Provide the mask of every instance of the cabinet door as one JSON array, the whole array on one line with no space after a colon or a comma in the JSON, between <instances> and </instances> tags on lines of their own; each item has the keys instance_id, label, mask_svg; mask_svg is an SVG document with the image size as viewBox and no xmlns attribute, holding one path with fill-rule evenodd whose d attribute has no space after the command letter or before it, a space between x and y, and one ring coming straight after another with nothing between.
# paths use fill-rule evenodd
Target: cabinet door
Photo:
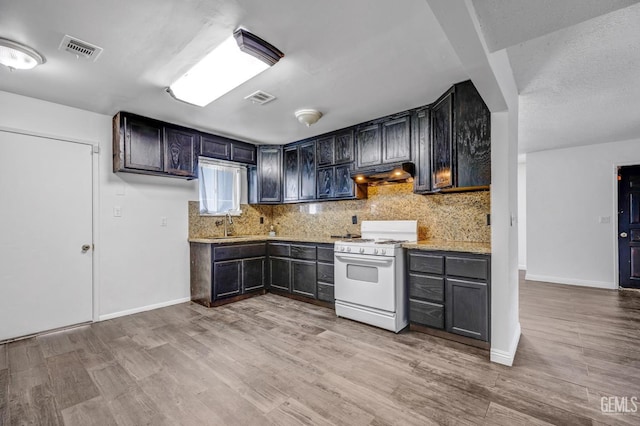
<instances>
[{"instance_id":1,"label":"cabinet door","mask_svg":"<svg viewBox=\"0 0 640 426\"><path fill-rule=\"evenodd\" d=\"M231 142L227 139L212 135L204 134L200 136L200 155L207 157L226 160L230 160L230 152Z\"/></svg>"},{"instance_id":2,"label":"cabinet door","mask_svg":"<svg viewBox=\"0 0 640 426\"><path fill-rule=\"evenodd\" d=\"M246 259L242 261L242 289L243 293L250 291L264 288L265 268L265 257L259 257L261 258Z\"/></svg>"},{"instance_id":3,"label":"cabinet door","mask_svg":"<svg viewBox=\"0 0 640 426\"><path fill-rule=\"evenodd\" d=\"M454 184L453 180L452 123L452 92L449 92L434 105L432 109L431 120L432 144L432 189L442 189L452 187Z\"/></svg>"},{"instance_id":4,"label":"cabinet door","mask_svg":"<svg viewBox=\"0 0 640 426\"><path fill-rule=\"evenodd\" d=\"M334 139L333 135L328 137L323 137L317 140L317 165L320 167L325 166L329 166L334 164Z\"/></svg>"},{"instance_id":5,"label":"cabinet door","mask_svg":"<svg viewBox=\"0 0 640 426\"><path fill-rule=\"evenodd\" d=\"M164 170L164 154L163 133L161 124L151 120L146 120L141 117L135 117L124 115L124 164L125 168L161 172Z\"/></svg>"},{"instance_id":6,"label":"cabinet door","mask_svg":"<svg viewBox=\"0 0 640 426\"><path fill-rule=\"evenodd\" d=\"M334 164L338 164L350 162L353 162L354 158L353 152L354 150L354 145L353 130L349 128L349 130L335 134L334 160Z\"/></svg>"},{"instance_id":7,"label":"cabinet door","mask_svg":"<svg viewBox=\"0 0 640 426\"><path fill-rule=\"evenodd\" d=\"M455 88L454 111L454 128L457 165L456 167L457 175L456 186L461 187L488 186L491 182L491 163L490 112L471 81L458 84Z\"/></svg>"},{"instance_id":8,"label":"cabinet door","mask_svg":"<svg viewBox=\"0 0 640 426\"><path fill-rule=\"evenodd\" d=\"M248 196L248 204L258 204L258 188L257 167L255 166L249 166L247 169Z\"/></svg>"},{"instance_id":9,"label":"cabinet door","mask_svg":"<svg viewBox=\"0 0 640 426\"><path fill-rule=\"evenodd\" d=\"M290 260L281 258L269 258L269 265L270 277L269 282L270 288L288 292L291 292L290 285Z\"/></svg>"},{"instance_id":10,"label":"cabinet door","mask_svg":"<svg viewBox=\"0 0 640 426\"><path fill-rule=\"evenodd\" d=\"M214 298L216 299L238 295L241 293L241 276L240 274L242 261L238 260L234 261L218 262L214 262L213 275Z\"/></svg>"},{"instance_id":11,"label":"cabinet door","mask_svg":"<svg viewBox=\"0 0 640 426\"><path fill-rule=\"evenodd\" d=\"M258 161L258 188L259 202L264 203L277 203L282 201L281 192L281 182L282 152L281 147L261 146L258 152L259 156Z\"/></svg>"},{"instance_id":12,"label":"cabinet door","mask_svg":"<svg viewBox=\"0 0 640 426\"><path fill-rule=\"evenodd\" d=\"M344 165L340 166L335 166L335 179L334 196L335 198L344 197L352 197L354 194L355 183L350 175L351 165Z\"/></svg>"},{"instance_id":13,"label":"cabinet door","mask_svg":"<svg viewBox=\"0 0 640 426\"><path fill-rule=\"evenodd\" d=\"M310 200L315 199L316 193L316 179L315 142L311 142L300 145L298 150L299 154L299 166L300 170L299 191L299 200Z\"/></svg>"},{"instance_id":14,"label":"cabinet door","mask_svg":"<svg viewBox=\"0 0 640 426\"><path fill-rule=\"evenodd\" d=\"M328 167L330 168L319 169L317 173L317 198L324 199L333 197L334 191L335 180L334 173L335 171L333 167Z\"/></svg>"},{"instance_id":15,"label":"cabinet door","mask_svg":"<svg viewBox=\"0 0 640 426\"><path fill-rule=\"evenodd\" d=\"M431 173L430 126L430 110L427 108L416 111L412 119L413 127L414 151L414 156L416 168L414 179L414 192L419 193L427 192L431 190Z\"/></svg>"},{"instance_id":16,"label":"cabinet door","mask_svg":"<svg viewBox=\"0 0 640 426\"><path fill-rule=\"evenodd\" d=\"M356 138L357 164L358 168L382 164L381 133L379 124L374 124L372 125L364 126L358 128Z\"/></svg>"},{"instance_id":17,"label":"cabinet door","mask_svg":"<svg viewBox=\"0 0 640 426\"><path fill-rule=\"evenodd\" d=\"M316 299L316 289L317 285L316 272L316 261L307 261L291 260L291 271L292 293Z\"/></svg>"},{"instance_id":18,"label":"cabinet door","mask_svg":"<svg viewBox=\"0 0 640 426\"><path fill-rule=\"evenodd\" d=\"M411 161L411 150L410 127L410 115L406 115L391 119L382 123L382 136L383 158L383 163L390 163L406 161Z\"/></svg>"},{"instance_id":19,"label":"cabinet door","mask_svg":"<svg viewBox=\"0 0 640 426\"><path fill-rule=\"evenodd\" d=\"M168 127L164 127L165 157L164 163L166 172L174 175L196 177L196 166L198 137L194 132Z\"/></svg>"},{"instance_id":20,"label":"cabinet door","mask_svg":"<svg viewBox=\"0 0 640 426\"><path fill-rule=\"evenodd\" d=\"M447 331L453 333L481 340L488 340L488 289L486 283L468 281L465 280L446 278L446 327Z\"/></svg>"},{"instance_id":21,"label":"cabinet door","mask_svg":"<svg viewBox=\"0 0 640 426\"><path fill-rule=\"evenodd\" d=\"M231 144L231 161L232 161L250 164L256 164L256 148L254 145L241 143L242 142L233 141Z\"/></svg>"},{"instance_id":22,"label":"cabinet door","mask_svg":"<svg viewBox=\"0 0 640 426\"><path fill-rule=\"evenodd\" d=\"M283 154L284 158L283 179L284 192L283 197L284 201L298 201L299 185L299 175L298 146L293 147L285 148Z\"/></svg>"}]
</instances>

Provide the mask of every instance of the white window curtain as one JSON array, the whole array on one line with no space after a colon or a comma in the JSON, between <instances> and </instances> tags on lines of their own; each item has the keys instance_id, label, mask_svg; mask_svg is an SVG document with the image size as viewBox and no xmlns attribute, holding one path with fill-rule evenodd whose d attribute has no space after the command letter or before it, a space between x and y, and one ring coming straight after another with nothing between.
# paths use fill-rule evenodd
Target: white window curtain
<instances>
[{"instance_id":1,"label":"white window curtain","mask_svg":"<svg viewBox=\"0 0 640 426\"><path fill-rule=\"evenodd\" d=\"M240 206L241 184L241 174L246 172L246 167L233 163L213 160L201 157L199 160L199 189L200 211L200 215L224 215L228 213L235 215L241 214Z\"/></svg>"}]
</instances>

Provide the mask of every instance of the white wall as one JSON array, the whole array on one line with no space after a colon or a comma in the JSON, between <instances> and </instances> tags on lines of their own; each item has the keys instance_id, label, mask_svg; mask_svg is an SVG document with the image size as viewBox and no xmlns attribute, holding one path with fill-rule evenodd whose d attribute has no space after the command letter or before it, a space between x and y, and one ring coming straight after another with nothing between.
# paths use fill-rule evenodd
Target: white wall
<instances>
[{"instance_id":1,"label":"white wall","mask_svg":"<svg viewBox=\"0 0 640 426\"><path fill-rule=\"evenodd\" d=\"M103 319L189 299L189 247L187 242L188 230L188 200L197 199L196 182L170 178L112 173L111 117L0 91L0 127L20 130L25 132L90 142L100 146L99 160L96 164L96 204L94 234L96 249L94 256L94 278L97 291L97 316ZM122 217L113 217L113 206L122 207ZM65 158L50 158L63 168ZM160 217L167 217L168 227L160 227ZM3 176L0 169L0 179L14 179L14 176Z\"/></svg>"},{"instance_id":2,"label":"white wall","mask_svg":"<svg viewBox=\"0 0 640 426\"><path fill-rule=\"evenodd\" d=\"M526 225L527 224L526 213L527 198L526 193L526 162L519 160L518 167L518 268L521 270L527 270L527 255L526 248L527 244Z\"/></svg>"},{"instance_id":3,"label":"white wall","mask_svg":"<svg viewBox=\"0 0 640 426\"><path fill-rule=\"evenodd\" d=\"M573 148L545 151L527 154L527 279L607 288L617 288L616 227L616 165L640 164L640 139ZM600 217L610 218L610 223L600 223Z\"/></svg>"}]
</instances>

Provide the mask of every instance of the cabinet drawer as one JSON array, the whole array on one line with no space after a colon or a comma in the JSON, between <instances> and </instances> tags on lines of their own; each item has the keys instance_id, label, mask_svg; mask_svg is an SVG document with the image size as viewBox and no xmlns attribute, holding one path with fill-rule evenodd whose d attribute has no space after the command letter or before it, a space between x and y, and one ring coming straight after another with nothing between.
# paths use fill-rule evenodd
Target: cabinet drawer
<instances>
[{"instance_id":1,"label":"cabinet drawer","mask_svg":"<svg viewBox=\"0 0 640 426\"><path fill-rule=\"evenodd\" d=\"M317 262L317 271L318 281L330 283L334 283L334 264L329 264Z\"/></svg>"},{"instance_id":2,"label":"cabinet drawer","mask_svg":"<svg viewBox=\"0 0 640 426\"><path fill-rule=\"evenodd\" d=\"M249 244L222 246L214 246L213 253L213 257L215 261L229 260L242 258L261 257L266 255L266 247L264 243L260 243L258 244Z\"/></svg>"},{"instance_id":3,"label":"cabinet drawer","mask_svg":"<svg viewBox=\"0 0 640 426\"><path fill-rule=\"evenodd\" d=\"M329 263L333 263L334 261L334 247L335 246L332 245L328 246L318 246L317 249L317 260Z\"/></svg>"},{"instance_id":4,"label":"cabinet drawer","mask_svg":"<svg viewBox=\"0 0 640 426\"><path fill-rule=\"evenodd\" d=\"M316 249L315 245L310 246L308 245L297 245L291 244L290 253L290 257L297 259L310 260L316 260Z\"/></svg>"},{"instance_id":5,"label":"cabinet drawer","mask_svg":"<svg viewBox=\"0 0 640 426\"><path fill-rule=\"evenodd\" d=\"M446 261L446 271L448 276L454 276L486 280L488 279L489 264L488 259L484 258L459 257L457 256L447 256Z\"/></svg>"},{"instance_id":6,"label":"cabinet drawer","mask_svg":"<svg viewBox=\"0 0 640 426\"><path fill-rule=\"evenodd\" d=\"M268 243L269 256L273 256L288 257L290 256L290 246L289 244L277 243Z\"/></svg>"},{"instance_id":7,"label":"cabinet drawer","mask_svg":"<svg viewBox=\"0 0 640 426\"><path fill-rule=\"evenodd\" d=\"M409 270L412 271L433 274L444 274L444 256L431 254L413 252L409 252Z\"/></svg>"},{"instance_id":8,"label":"cabinet drawer","mask_svg":"<svg viewBox=\"0 0 640 426\"><path fill-rule=\"evenodd\" d=\"M317 294L318 299L323 301L330 302L334 302L335 300L334 291L334 287L335 286L323 283L317 283Z\"/></svg>"},{"instance_id":9,"label":"cabinet drawer","mask_svg":"<svg viewBox=\"0 0 640 426\"><path fill-rule=\"evenodd\" d=\"M444 278L440 277L417 274L410 272L409 275L409 297L411 298L429 300L435 302L444 302Z\"/></svg>"},{"instance_id":10,"label":"cabinet drawer","mask_svg":"<svg viewBox=\"0 0 640 426\"><path fill-rule=\"evenodd\" d=\"M409 318L410 322L435 328L444 329L444 309L443 305L411 299L409 300Z\"/></svg>"}]
</instances>

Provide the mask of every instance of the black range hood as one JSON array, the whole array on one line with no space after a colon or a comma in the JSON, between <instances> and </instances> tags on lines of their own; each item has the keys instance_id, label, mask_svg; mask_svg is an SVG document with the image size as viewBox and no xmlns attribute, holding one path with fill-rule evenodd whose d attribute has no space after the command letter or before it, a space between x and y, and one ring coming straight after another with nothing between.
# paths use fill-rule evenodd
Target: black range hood
<instances>
[{"instance_id":1,"label":"black range hood","mask_svg":"<svg viewBox=\"0 0 640 426\"><path fill-rule=\"evenodd\" d=\"M354 179L357 184L364 184L375 185L385 183L400 183L410 181L412 181L415 168L414 164L410 162L406 162L400 163L385 164L369 168L365 168L357 170L352 170L350 173L352 179Z\"/></svg>"}]
</instances>

